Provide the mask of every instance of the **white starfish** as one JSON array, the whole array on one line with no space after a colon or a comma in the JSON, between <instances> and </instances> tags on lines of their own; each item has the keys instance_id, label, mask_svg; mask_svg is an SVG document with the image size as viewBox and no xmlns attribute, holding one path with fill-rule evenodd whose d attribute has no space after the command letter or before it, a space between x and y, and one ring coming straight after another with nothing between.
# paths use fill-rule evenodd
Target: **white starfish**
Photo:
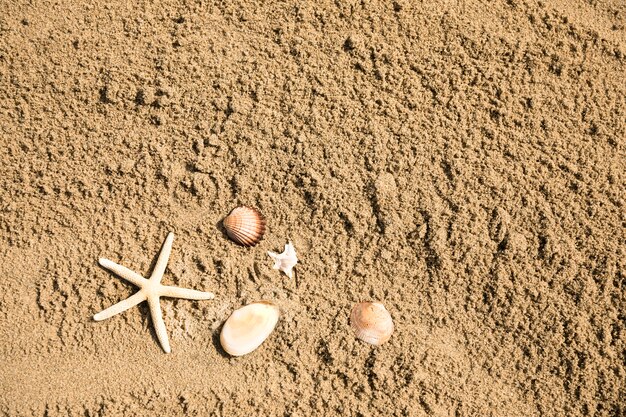
<instances>
[{"instance_id":1,"label":"white starfish","mask_svg":"<svg viewBox=\"0 0 626 417\"><path fill-rule=\"evenodd\" d=\"M295 250L294 245L290 242L285 245L285 250L280 254L268 251L268 255L274 260L274 264L273 269L279 269L285 273L289 278L292 278L292 269L298 261Z\"/></svg>"},{"instance_id":2,"label":"white starfish","mask_svg":"<svg viewBox=\"0 0 626 417\"><path fill-rule=\"evenodd\" d=\"M167 353L171 352L167 333L160 306L159 297L165 297L182 298L194 300L208 300L214 298L214 293L205 292L170 286L165 286L160 283L162 278L171 252L174 234L170 232L166 238L151 276L147 279L125 267L104 258L99 259L100 265L140 288L138 292L126 299L94 315L94 320L99 321L104 320L122 312L147 299L152 319L158 339L163 349Z\"/></svg>"}]
</instances>

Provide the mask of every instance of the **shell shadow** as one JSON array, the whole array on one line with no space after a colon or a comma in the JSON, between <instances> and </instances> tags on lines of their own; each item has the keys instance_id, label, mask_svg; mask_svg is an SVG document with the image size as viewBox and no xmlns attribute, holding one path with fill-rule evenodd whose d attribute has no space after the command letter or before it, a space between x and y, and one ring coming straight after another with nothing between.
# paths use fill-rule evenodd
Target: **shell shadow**
<instances>
[{"instance_id":1,"label":"shell shadow","mask_svg":"<svg viewBox=\"0 0 626 417\"><path fill-rule=\"evenodd\" d=\"M224 324L221 324L217 330L218 331L214 331L211 338L213 346L220 355L225 358L229 359L233 357L227 353L223 348L220 342L220 335Z\"/></svg>"},{"instance_id":2,"label":"shell shadow","mask_svg":"<svg viewBox=\"0 0 626 417\"><path fill-rule=\"evenodd\" d=\"M221 232L223 239L230 241L230 239L227 234L226 229L223 224L224 219L228 216L226 216L222 218L214 225L217 230Z\"/></svg>"}]
</instances>

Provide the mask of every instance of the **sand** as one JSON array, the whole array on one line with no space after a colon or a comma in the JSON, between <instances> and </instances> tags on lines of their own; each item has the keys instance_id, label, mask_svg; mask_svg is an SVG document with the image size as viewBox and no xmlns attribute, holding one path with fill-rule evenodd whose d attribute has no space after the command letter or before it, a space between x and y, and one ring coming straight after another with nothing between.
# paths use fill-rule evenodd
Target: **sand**
<instances>
[{"instance_id":1,"label":"sand","mask_svg":"<svg viewBox=\"0 0 626 417\"><path fill-rule=\"evenodd\" d=\"M11 416L246 416L255 415L292 416L626 416L626 31L626 4L621 0L385 1L262 2L258 1L16 2L3 0L0 7L0 414ZM177 235L163 283L216 293L213 301L162 300L162 308L173 352L167 355L159 347L145 303L103 322L94 322L93 314L132 294L136 289L96 264L104 256L147 276L168 231ZM219 347L219 328L234 309L260 299L274 300L282 310L276 330L255 353L232 359ZM364 300L380 300L392 314L397 329L389 342L377 348L356 340L347 322L352 304ZM219 222L239 204L257 206L268 219L268 233L258 246L244 249L226 239ZM290 239L301 257L293 280L274 270L267 251L280 251Z\"/></svg>"}]
</instances>

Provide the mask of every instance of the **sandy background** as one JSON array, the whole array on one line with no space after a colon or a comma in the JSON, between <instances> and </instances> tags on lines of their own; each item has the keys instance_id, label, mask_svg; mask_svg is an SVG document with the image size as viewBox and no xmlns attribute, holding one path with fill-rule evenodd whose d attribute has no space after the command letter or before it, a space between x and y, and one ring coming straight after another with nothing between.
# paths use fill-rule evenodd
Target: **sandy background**
<instances>
[{"instance_id":1,"label":"sandy background","mask_svg":"<svg viewBox=\"0 0 626 417\"><path fill-rule=\"evenodd\" d=\"M626 173L626 4L622 1L323 1L317 2L199 1L141 2L3 1L0 10L0 413L12 416L292 415L407 416L626 416ZM136 289L96 265L101 255L146 275L168 231L177 234L164 283L215 292L214 301L164 300L162 305L173 352L166 356L156 340L145 304L104 322L94 323L91 315L133 293ZM261 348L249 356L231 360L218 346L219 327L234 308L259 299L275 299L283 313L277 329ZM354 301L380 299L393 314L397 330L388 344L376 349L354 339L347 320ZM229 243L217 225L239 203L258 206L268 218L268 233L260 245L249 250ZM291 238L300 256L296 282L274 271L266 250L280 251Z\"/></svg>"}]
</instances>

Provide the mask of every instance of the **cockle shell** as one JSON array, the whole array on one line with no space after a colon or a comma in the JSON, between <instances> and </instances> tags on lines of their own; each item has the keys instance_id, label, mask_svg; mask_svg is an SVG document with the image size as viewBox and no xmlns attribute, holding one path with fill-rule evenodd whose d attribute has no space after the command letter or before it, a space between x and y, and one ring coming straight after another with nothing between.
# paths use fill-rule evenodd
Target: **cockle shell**
<instances>
[{"instance_id":1,"label":"cockle shell","mask_svg":"<svg viewBox=\"0 0 626 417\"><path fill-rule=\"evenodd\" d=\"M350 322L357 338L374 345L380 345L386 342L391 336L394 329L394 325L390 314L382 304L377 302L362 302L355 305L351 313Z\"/></svg>"},{"instance_id":2,"label":"cockle shell","mask_svg":"<svg viewBox=\"0 0 626 417\"><path fill-rule=\"evenodd\" d=\"M220 336L220 342L224 350L232 356L241 356L249 353L253 351L261 345L273 331L277 323L279 316L279 307L268 301L260 301L248 305L234 311L224 324Z\"/></svg>"},{"instance_id":3,"label":"cockle shell","mask_svg":"<svg viewBox=\"0 0 626 417\"><path fill-rule=\"evenodd\" d=\"M227 235L234 241L239 244L245 246L255 246L261 239L265 231L265 218L257 209L245 206L241 206L232 210L228 216L223 221L223 225L226 230Z\"/></svg>"}]
</instances>

